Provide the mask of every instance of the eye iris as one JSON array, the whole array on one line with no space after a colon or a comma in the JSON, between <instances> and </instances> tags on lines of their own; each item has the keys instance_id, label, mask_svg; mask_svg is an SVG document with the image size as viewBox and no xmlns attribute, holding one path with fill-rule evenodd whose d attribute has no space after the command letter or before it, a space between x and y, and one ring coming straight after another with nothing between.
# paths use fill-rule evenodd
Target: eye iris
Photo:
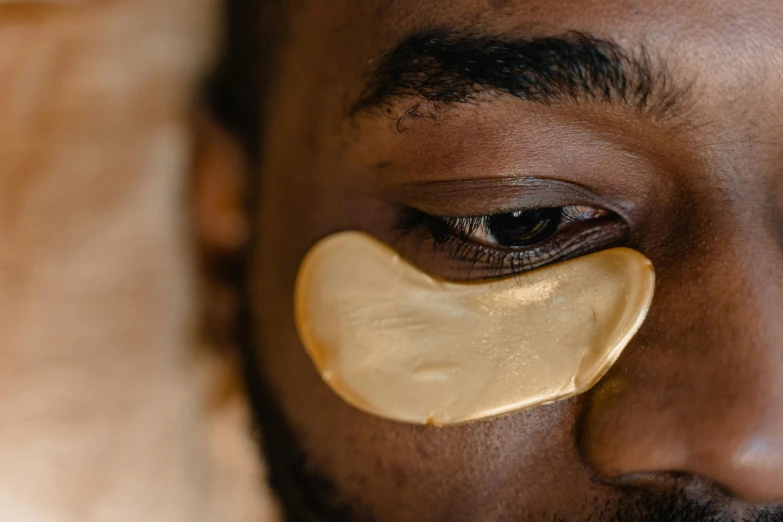
<instances>
[{"instance_id":1,"label":"eye iris","mask_svg":"<svg viewBox=\"0 0 783 522\"><path fill-rule=\"evenodd\" d=\"M521 247L533 245L546 239L556 232L562 221L562 209L557 208L549 209L535 209L494 215L489 218L487 224L487 231L499 245L509 247Z\"/></svg>"}]
</instances>

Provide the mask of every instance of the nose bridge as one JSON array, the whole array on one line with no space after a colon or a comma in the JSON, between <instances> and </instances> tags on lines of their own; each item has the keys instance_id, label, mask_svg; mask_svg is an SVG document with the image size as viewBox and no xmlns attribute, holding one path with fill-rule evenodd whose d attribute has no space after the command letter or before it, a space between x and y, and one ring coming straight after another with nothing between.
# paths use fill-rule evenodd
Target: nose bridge
<instances>
[{"instance_id":1,"label":"nose bridge","mask_svg":"<svg viewBox=\"0 0 783 522\"><path fill-rule=\"evenodd\" d=\"M660 273L659 292L647 323L611 373L589 395L580 434L585 460L601 475L609 479L661 472L682 472L708 478L746 501L783 502L783 289L781 283L782 265L778 248L745 247L741 248L722 248L706 258L699 257Z\"/></svg>"}]
</instances>

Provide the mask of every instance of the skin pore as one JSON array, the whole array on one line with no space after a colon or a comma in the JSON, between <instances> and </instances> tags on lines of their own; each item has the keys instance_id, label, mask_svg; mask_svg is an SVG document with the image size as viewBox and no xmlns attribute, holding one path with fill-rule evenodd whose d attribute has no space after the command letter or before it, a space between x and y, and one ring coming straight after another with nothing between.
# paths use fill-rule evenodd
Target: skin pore
<instances>
[{"instance_id":1,"label":"skin pore","mask_svg":"<svg viewBox=\"0 0 783 522\"><path fill-rule=\"evenodd\" d=\"M247 282L249 304L242 319L246 341L247 375L275 485L291 520L464 521L611 520L783 521L783 414L783 261L780 229L783 207L783 5L777 0L521 0L335 1L309 0L292 6L287 34L278 56L279 69L268 96L257 191L252 263ZM303 255L320 239L342 230L360 230L381 239L427 272L457 280L502 276L616 246L634 247L652 260L659 278L650 317L605 379L583 396L492 421L440 429L384 421L351 408L328 389L310 363L297 336L292 312L294 280ZM598 209L576 228L564 227L539 247L511 253L474 244L476 228L459 231L461 221L526 209L572 207Z\"/></svg>"}]
</instances>

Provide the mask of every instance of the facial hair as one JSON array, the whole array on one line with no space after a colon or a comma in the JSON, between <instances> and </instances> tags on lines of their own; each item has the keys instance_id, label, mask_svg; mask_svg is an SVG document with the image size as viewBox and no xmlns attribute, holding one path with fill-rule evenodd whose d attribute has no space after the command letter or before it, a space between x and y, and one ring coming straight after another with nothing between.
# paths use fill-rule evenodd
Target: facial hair
<instances>
[{"instance_id":1,"label":"facial hair","mask_svg":"<svg viewBox=\"0 0 783 522\"><path fill-rule=\"evenodd\" d=\"M783 522L783 507L770 507L762 509L745 508L740 512L731 506L738 503L729 497L715 495L708 499L697 499L682 492L671 492L664 495L644 495L620 500L606 505L601 512L583 519L578 522ZM555 517L556 522L572 522L566 519Z\"/></svg>"}]
</instances>

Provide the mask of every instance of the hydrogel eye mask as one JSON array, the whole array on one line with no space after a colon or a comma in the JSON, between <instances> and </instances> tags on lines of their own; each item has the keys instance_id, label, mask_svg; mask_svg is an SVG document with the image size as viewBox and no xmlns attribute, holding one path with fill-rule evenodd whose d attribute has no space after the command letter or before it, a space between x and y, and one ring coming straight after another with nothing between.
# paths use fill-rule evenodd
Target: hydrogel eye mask
<instances>
[{"instance_id":1,"label":"hydrogel eye mask","mask_svg":"<svg viewBox=\"0 0 783 522\"><path fill-rule=\"evenodd\" d=\"M302 262L297 281L295 301L297 327L305 348L325 382L342 399L365 412L391 420L440 426L483 420L534 407L588 391L608 370L644 321L653 297L655 278L651 262L640 253L626 248L614 248L519 275L490 281L456 283L433 278L406 261L386 245L363 233L345 232L330 236L315 245Z\"/></svg>"}]
</instances>

